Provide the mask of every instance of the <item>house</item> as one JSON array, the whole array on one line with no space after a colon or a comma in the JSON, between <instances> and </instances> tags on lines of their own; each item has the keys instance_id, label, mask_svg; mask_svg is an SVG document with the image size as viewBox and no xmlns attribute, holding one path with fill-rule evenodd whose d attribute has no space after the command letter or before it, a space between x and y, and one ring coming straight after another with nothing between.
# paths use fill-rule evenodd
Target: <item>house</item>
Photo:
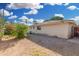
<instances>
[{"instance_id":1,"label":"house","mask_svg":"<svg viewBox=\"0 0 79 59\"><path fill-rule=\"evenodd\" d=\"M42 34L50 36L54 36L62 38L66 38L67 39L73 37L74 37L74 28L76 25L74 21L72 20L56 20L58 21L55 20L53 21L49 21L37 24L35 24L30 27L30 31L33 33L40 34Z\"/></svg>"}]
</instances>

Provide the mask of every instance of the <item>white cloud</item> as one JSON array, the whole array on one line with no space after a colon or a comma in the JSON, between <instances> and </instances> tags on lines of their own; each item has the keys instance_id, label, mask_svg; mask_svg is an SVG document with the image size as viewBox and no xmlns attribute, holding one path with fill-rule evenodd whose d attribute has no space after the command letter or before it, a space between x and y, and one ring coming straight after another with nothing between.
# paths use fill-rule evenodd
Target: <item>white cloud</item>
<instances>
[{"instance_id":1,"label":"white cloud","mask_svg":"<svg viewBox=\"0 0 79 59\"><path fill-rule=\"evenodd\" d=\"M23 24L27 25L25 24L30 25L28 26L32 25L34 20L38 23L41 23L45 21L42 19L37 19L29 18L25 16L23 16L18 19L21 19L22 21L18 23ZM28 23L26 23L26 22L27 22Z\"/></svg>"},{"instance_id":2,"label":"white cloud","mask_svg":"<svg viewBox=\"0 0 79 59\"><path fill-rule=\"evenodd\" d=\"M72 10L79 9L79 8L75 7L77 6L71 5L73 6L70 6L66 9Z\"/></svg>"},{"instance_id":3,"label":"white cloud","mask_svg":"<svg viewBox=\"0 0 79 59\"><path fill-rule=\"evenodd\" d=\"M37 19L36 21L37 23L41 23L44 22L44 19Z\"/></svg>"},{"instance_id":4,"label":"white cloud","mask_svg":"<svg viewBox=\"0 0 79 59\"><path fill-rule=\"evenodd\" d=\"M14 23L18 23L15 19L14 22Z\"/></svg>"},{"instance_id":5,"label":"white cloud","mask_svg":"<svg viewBox=\"0 0 79 59\"><path fill-rule=\"evenodd\" d=\"M12 4L14 3L9 3L11 4L7 4L6 8L8 9L12 9L16 7Z\"/></svg>"},{"instance_id":6,"label":"white cloud","mask_svg":"<svg viewBox=\"0 0 79 59\"><path fill-rule=\"evenodd\" d=\"M62 14L57 14L53 15L56 16L63 17L64 19L64 15Z\"/></svg>"},{"instance_id":7,"label":"white cloud","mask_svg":"<svg viewBox=\"0 0 79 59\"><path fill-rule=\"evenodd\" d=\"M0 12L1 15L4 16L2 15L6 16L10 16L10 12L4 9L1 9Z\"/></svg>"},{"instance_id":8,"label":"white cloud","mask_svg":"<svg viewBox=\"0 0 79 59\"><path fill-rule=\"evenodd\" d=\"M70 20L76 20L74 21L79 20L79 16L75 16L74 18L70 18Z\"/></svg>"},{"instance_id":9,"label":"white cloud","mask_svg":"<svg viewBox=\"0 0 79 59\"><path fill-rule=\"evenodd\" d=\"M22 22L26 22L26 20L28 24L29 22L32 23L33 23L34 19L37 23L41 23L45 21L42 19L37 19L29 18L25 16L21 16L23 17L18 18L22 20Z\"/></svg>"},{"instance_id":10,"label":"white cloud","mask_svg":"<svg viewBox=\"0 0 79 59\"><path fill-rule=\"evenodd\" d=\"M76 17L70 18L70 20L74 20L78 25L79 23L79 16L74 16Z\"/></svg>"},{"instance_id":11,"label":"white cloud","mask_svg":"<svg viewBox=\"0 0 79 59\"><path fill-rule=\"evenodd\" d=\"M66 6L70 4L69 3L65 3L62 5Z\"/></svg>"},{"instance_id":12,"label":"white cloud","mask_svg":"<svg viewBox=\"0 0 79 59\"><path fill-rule=\"evenodd\" d=\"M32 10L26 13L23 14L37 14L38 12L37 8L38 9L40 9L44 7L44 6L39 3L13 3L9 4L5 7L8 9L14 9L25 8L30 9Z\"/></svg>"},{"instance_id":13,"label":"white cloud","mask_svg":"<svg viewBox=\"0 0 79 59\"><path fill-rule=\"evenodd\" d=\"M56 5L62 5L62 3L48 3L48 4L53 6Z\"/></svg>"},{"instance_id":14,"label":"white cloud","mask_svg":"<svg viewBox=\"0 0 79 59\"><path fill-rule=\"evenodd\" d=\"M25 16L21 16L23 17L18 18L22 20L22 22L27 22L25 21L29 22L33 22L34 19L33 18L29 18Z\"/></svg>"},{"instance_id":15,"label":"white cloud","mask_svg":"<svg viewBox=\"0 0 79 59\"><path fill-rule=\"evenodd\" d=\"M25 16L23 16L18 19L23 19L21 20L25 19L29 19Z\"/></svg>"},{"instance_id":16,"label":"white cloud","mask_svg":"<svg viewBox=\"0 0 79 59\"><path fill-rule=\"evenodd\" d=\"M11 12L10 15L13 15L13 12Z\"/></svg>"},{"instance_id":17,"label":"white cloud","mask_svg":"<svg viewBox=\"0 0 79 59\"><path fill-rule=\"evenodd\" d=\"M32 18L31 18L27 21L32 22L35 20Z\"/></svg>"},{"instance_id":18,"label":"white cloud","mask_svg":"<svg viewBox=\"0 0 79 59\"><path fill-rule=\"evenodd\" d=\"M11 16L7 19L14 19L18 17L15 15Z\"/></svg>"},{"instance_id":19,"label":"white cloud","mask_svg":"<svg viewBox=\"0 0 79 59\"><path fill-rule=\"evenodd\" d=\"M23 17L18 18L22 20L22 22L28 22L28 17L24 16L21 16Z\"/></svg>"},{"instance_id":20,"label":"white cloud","mask_svg":"<svg viewBox=\"0 0 79 59\"><path fill-rule=\"evenodd\" d=\"M34 25L31 23L27 23L28 26Z\"/></svg>"},{"instance_id":21,"label":"white cloud","mask_svg":"<svg viewBox=\"0 0 79 59\"><path fill-rule=\"evenodd\" d=\"M26 25L26 22L19 22L19 24L23 24Z\"/></svg>"},{"instance_id":22,"label":"white cloud","mask_svg":"<svg viewBox=\"0 0 79 59\"><path fill-rule=\"evenodd\" d=\"M40 3L10 3L12 4L8 4L7 7L7 8L12 9L24 8L37 9L43 8L43 5L40 5Z\"/></svg>"},{"instance_id":23,"label":"white cloud","mask_svg":"<svg viewBox=\"0 0 79 59\"><path fill-rule=\"evenodd\" d=\"M44 5L48 5L48 4L53 6L56 5L61 5L59 6L63 5L66 6L70 4L68 3L47 3Z\"/></svg>"},{"instance_id":24,"label":"white cloud","mask_svg":"<svg viewBox=\"0 0 79 59\"><path fill-rule=\"evenodd\" d=\"M26 13L23 14L37 14L38 12L38 10L34 9L32 9L32 10Z\"/></svg>"},{"instance_id":25,"label":"white cloud","mask_svg":"<svg viewBox=\"0 0 79 59\"><path fill-rule=\"evenodd\" d=\"M27 22L29 22L33 23L34 19L37 23L41 23L44 22L44 19L35 19L31 18L27 20L29 21Z\"/></svg>"},{"instance_id":26,"label":"white cloud","mask_svg":"<svg viewBox=\"0 0 79 59\"><path fill-rule=\"evenodd\" d=\"M28 23L19 21L19 22L16 23L27 25L30 26L32 25L32 23Z\"/></svg>"}]
</instances>

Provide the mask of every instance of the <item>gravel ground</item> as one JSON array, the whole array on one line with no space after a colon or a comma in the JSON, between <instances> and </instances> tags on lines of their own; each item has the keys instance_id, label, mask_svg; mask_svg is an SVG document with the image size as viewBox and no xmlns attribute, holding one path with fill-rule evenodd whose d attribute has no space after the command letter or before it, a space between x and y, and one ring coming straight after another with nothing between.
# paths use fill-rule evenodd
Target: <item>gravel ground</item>
<instances>
[{"instance_id":1,"label":"gravel ground","mask_svg":"<svg viewBox=\"0 0 79 59\"><path fill-rule=\"evenodd\" d=\"M79 43L79 38L68 39L64 39L53 37L51 37L43 35L37 35L33 34L35 35L30 35L30 40L41 46L46 48L52 51L56 52L61 55L64 56L79 56L79 45L78 41Z\"/></svg>"}]
</instances>

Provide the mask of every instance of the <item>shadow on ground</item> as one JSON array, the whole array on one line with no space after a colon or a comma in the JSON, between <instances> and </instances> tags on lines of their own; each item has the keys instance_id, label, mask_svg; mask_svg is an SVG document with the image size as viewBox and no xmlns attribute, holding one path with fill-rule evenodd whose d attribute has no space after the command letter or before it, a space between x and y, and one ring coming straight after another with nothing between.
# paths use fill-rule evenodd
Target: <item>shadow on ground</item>
<instances>
[{"instance_id":1,"label":"shadow on ground","mask_svg":"<svg viewBox=\"0 0 79 59\"><path fill-rule=\"evenodd\" d=\"M29 35L29 40L30 40L35 43L41 46L51 50L52 51L54 51L64 56L79 56L79 44L72 43L67 41L68 40L58 38L52 37L41 35L40 35L33 34Z\"/></svg>"},{"instance_id":2,"label":"shadow on ground","mask_svg":"<svg viewBox=\"0 0 79 59\"><path fill-rule=\"evenodd\" d=\"M0 52L2 50L6 50L6 49L11 47L15 45L16 44L18 40L14 39L9 39L11 40L4 41L0 40Z\"/></svg>"}]
</instances>

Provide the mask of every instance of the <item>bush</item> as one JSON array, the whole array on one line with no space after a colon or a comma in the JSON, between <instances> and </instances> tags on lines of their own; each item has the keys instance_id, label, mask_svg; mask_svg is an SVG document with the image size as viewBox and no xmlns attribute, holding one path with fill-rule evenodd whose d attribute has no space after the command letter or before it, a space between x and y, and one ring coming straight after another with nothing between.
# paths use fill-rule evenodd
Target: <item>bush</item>
<instances>
[{"instance_id":1,"label":"bush","mask_svg":"<svg viewBox=\"0 0 79 59\"><path fill-rule=\"evenodd\" d=\"M5 27L5 33L4 31L5 35L12 35L17 37L18 38L24 38L25 36L26 33L27 35L28 27L27 25L19 24L7 24Z\"/></svg>"},{"instance_id":2,"label":"bush","mask_svg":"<svg viewBox=\"0 0 79 59\"><path fill-rule=\"evenodd\" d=\"M16 30L17 34L16 37L19 38L24 38L26 33L28 32L28 26L26 25L20 24L16 24Z\"/></svg>"},{"instance_id":3,"label":"bush","mask_svg":"<svg viewBox=\"0 0 79 59\"><path fill-rule=\"evenodd\" d=\"M4 34L4 30L2 24L0 27L0 40L1 40Z\"/></svg>"},{"instance_id":4,"label":"bush","mask_svg":"<svg viewBox=\"0 0 79 59\"><path fill-rule=\"evenodd\" d=\"M4 33L1 29L0 31L0 40L1 40L4 34Z\"/></svg>"},{"instance_id":5,"label":"bush","mask_svg":"<svg viewBox=\"0 0 79 59\"><path fill-rule=\"evenodd\" d=\"M16 27L12 24L7 24L6 26L5 24L5 29L4 34L7 35L16 35L16 28L15 30Z\"/></svg>"}]
</instances>

